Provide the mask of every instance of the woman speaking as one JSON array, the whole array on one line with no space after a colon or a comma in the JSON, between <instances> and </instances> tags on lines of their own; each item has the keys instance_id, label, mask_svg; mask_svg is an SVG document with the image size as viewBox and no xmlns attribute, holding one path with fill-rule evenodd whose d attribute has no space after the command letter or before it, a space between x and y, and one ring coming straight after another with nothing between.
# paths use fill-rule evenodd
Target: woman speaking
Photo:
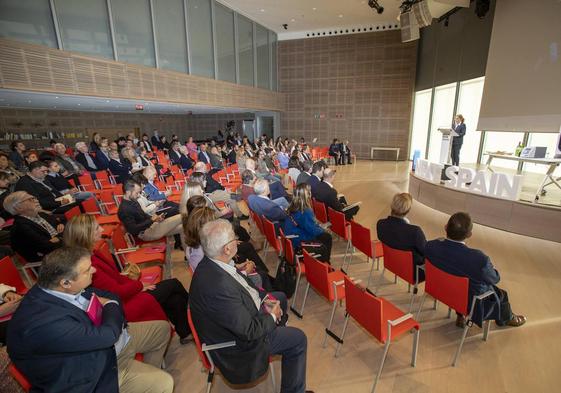
<instances>
[{"instance_id":1,"label":"woman speaking","mask_svg":"<svg viewBox=\"0 0 561 393\"><path fill-rule=\"evenodd\" d=\"M458 135L453 137L452 144L451 153L452 165L459 166L459 157L461 148L463 143L463 139L466 132L466 127L464 123L464 118L461 114L457 114L453 123L452 128Z\"/></svg>"}]
</instances>

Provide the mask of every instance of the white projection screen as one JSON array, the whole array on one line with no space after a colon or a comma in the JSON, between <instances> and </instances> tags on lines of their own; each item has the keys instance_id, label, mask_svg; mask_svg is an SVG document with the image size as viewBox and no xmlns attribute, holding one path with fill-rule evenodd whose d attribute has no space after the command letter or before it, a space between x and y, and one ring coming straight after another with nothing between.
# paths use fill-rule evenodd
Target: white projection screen
<instances>
[{"instance_id":1,"label":"white projection screen","mask_svg":"<svg viewBox=\"0 0 561 393\"><path fill-rule=\"evenodd\" d=\"M561 125L561 0L497 0L487 64L485 82L478 126L478 130L491 131L512 131L559 132Z\"/></svg>"}]
</instances>

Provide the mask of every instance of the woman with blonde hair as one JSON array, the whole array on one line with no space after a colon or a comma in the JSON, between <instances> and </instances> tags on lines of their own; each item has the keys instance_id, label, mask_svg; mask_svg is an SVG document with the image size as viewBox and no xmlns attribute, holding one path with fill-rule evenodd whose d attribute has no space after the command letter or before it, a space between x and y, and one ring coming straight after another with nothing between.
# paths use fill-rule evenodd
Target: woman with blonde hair
<instances>
[{"instance_id":1,"label":"woman with blonde hair","mask_svg":"<svg viewBox=\"0 0 561 393\"><path fill-rule=\"evenodd\" d=\"M186 216L188 212L187 209L187 201L193 196L203 196L204 194L203 186L197 182L187 181L185 185L180 201L180 206L179 211L182 216Z\"/></svg>"},{"instance_id":2,"label":"woman with blonde hair","mask_svg":"<svg viewBox=\"0 0 561 393\"><path fill-rule=\"evenodd\" d=\"M114 261L96 247L101 240L102 229L93 215L81 214L70 219L65 228L63 238L65 246L86 248L92 252L92 265L95 269L92 279L92 285L97 288L109 291L119 295L122 301L126 319L130 321L165 320L169 319L174 326L182 344L188 343L191 332L187 322L187 314L188 294L181 282L174 278L161 281L156 284L147 284L137 279L130 278L120 273Z\"/></svg>"},{"instance_id":3,"label":"woman with blonde hair","mask_svg":"<svg viewBox=\"0 0 561 393\"><path fill-rule=\"evenodd\" d=\"M139 160L137 155L134 149L129 147L126 147L122 149L121 153L124 159L125 160L129 162L132 168L131 171L133 173L138 172L143 170L143 166L141 160Z\"/></svg>"},{"instance_id":4,"label":"woman with blonde hair","mask_svg":"<svg viewBox=\"0 0 561 393\"><path fill-rule=\"evenodd\" d=\"M311 193L310 186L306 183L302 183L293 190L293 198L287 210L288 217L283 221L283 230L286 236L293 235L298 236L291 239L295 249L303 248L316 254L320 254L319 260L329 263L332 245L332 237L318 223L315 218L311 205ZM310 243L316 243L316 245L310 245Z\"/></svg>"}]
</instances>

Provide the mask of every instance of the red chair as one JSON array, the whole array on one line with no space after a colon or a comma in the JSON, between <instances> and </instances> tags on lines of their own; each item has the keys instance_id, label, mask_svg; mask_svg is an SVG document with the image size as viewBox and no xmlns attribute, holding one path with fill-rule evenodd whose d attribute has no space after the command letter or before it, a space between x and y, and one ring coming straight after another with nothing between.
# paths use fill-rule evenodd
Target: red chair
<instances>
[{"instance_id":1,"label":"red chair","mask_svg":"<svg viewBox=\"0 0 561 393\"><path fill-rule=\"evenodd\" d=\"M22 256L18 253L14 253L21 266L21 270L30 287L34 284L38 275L38 270L42 263L41 261L35 262L29 262Z\"/></svg>"},{"instance_id":2,"label":"red chair","mask_svg":"<svg viewBox=\"0 0 561 393\"><path fill-rule=\"evenodd\" d=\"M256 213L253 210L249 209L250 215L255 227L256 227L264 238L263 249L267 250L266 249L268 245L267 238L265 237L265 233L263 228L263 224L260 216Z\"/></svg>"},{"instance_id":3,"label":"red chair","mask_svg":"<svg viewBox=\"0 0 561 393\"><path fill-rule=\"evenodd\" d=\"M351 238L349 228L349 224L346 220L344 213L335 210L330 207L328 209L328 215L331 225L330 230L343 240L346 241L346 245L344 257L343 262L344 267L347 261L347 256L351 248Z\"/></svg>"},{"instance_id":4,"label":"red chair","mask_svg":"<svg viewBox=\"0 0 561 393\"><path fill-rule=\"evenodd\" d=\"M382 359L377 373L375 379L372 391L374 393L386 359L391 341L414 329L414 334L412 353L411 366L415 368L418 346L420 324L413 318L412 314L405 314L390 302L382 298L377 297L368 291L361 288L345 276L346 312L345 322L339 343L338 341L335 357L338 356L340 348L343 343L350 316L362 327L382 343L385 344Z\"/></svg>"},{"instance_id":5,"label":"red chair","mask_svg":"<svg viewBox=\"0 0 561 393\"><path fill-rule=\"evenodd\" d=\"M118 206L113 189L108 189L106 190L102 190L99 195L101 207L106 215L112 215L117 214L118 210Z\"/></svg>"},{"instance_id":6,"label":"red chair","mask_svg":"<svg viewBox=\"0 0 561 393\"><path fill-rule=\"evenodd\" d=\"M488 291L480 295L473 297L470 308L468 310L469 284L469 278L458 276L447 273L437 268L427 259L425 259L425 290L420 302L419 308L417 314L417 320L419 320L420 313L426 296L429 295L434 298L434 308L436 309L437 300L449 306L448 317L450 317L452 309L464 316L466 322L461 340L453 360L452 366L456 366L468 331L472 324L472 318L476 303L483 301L485 298L496 295L494 291ZM490 330L490 321L485 322L483 334L483 340L486 341Z\"/></svg>"},{"instance_id":7,"label":"red chair","mask_svg":"<svg viewBox=\"0 0 561 393\"><path fill-rule=\"evenodd\" d=\"M363 226L357 223L353 220L350 221L351 239L352 246L349 261L349 266L352 261L355 247L356 248L367 256L367 263L372 259L372 264L368 281L366 288L369 286L374 265L373 261L376 259L377 269L379 271L379 261L380 257L383 257L383 250L382 243L371 239L371 234L370 229Z\"/></svg>"},{"instance_id":8,"label":"red chair","mask_svg":"<svg viewBox=\"0 0 561 393\"><path fill-rule=\"evenodd\" d=\"M261 218L264 234L269 246L273 248L279 258L282 256L282 248L280 239L277 237L275 227L273 223L263 216ZM263 259L265 260L267 253L269 247L265 248Z\"/></svg>"},{"instance_id":9,"label":"red chair","mask_svg":"<svg viewBox=\"0 0 561 393\"><path fill-rule=\"evenodd\" d=\"M339 343L341 339L330 330L333 322L337 302L345 299L344 284L343 278L347 276L341 271L336 271L326 263L320 261L313 257L305 250L303 250L303 259L305 267L307 282L308 280L301 308L299 313L302 317L310 286L318 292L318 294L328 300L332 305L332 309L329 323L325 330L326 334L323 343L325 348L328 334Z\"/></svg>"},{"instance_id":10,"label":"red chair","mask_svg":"<svg viewBox=\"0 0 561 393\"><path fill-rule=\"evenodd\" d=\"M7 285L15 288L17 293L22 294L26 293L28 291L28 287L26 286L11 257L9 256L0 259L0 272L1 282Z\"/></svg>"},{"instance_id":11,"label":"red chair","mask_svg":"<svg viewBox=\"0 0 561 393\"><path fill-rule=\"evenodd\" d=\"M123 227L117 226L113 231L111 238L111 252L115 257L122 268L126 263L142 264L150 262L155 262L161 264L165 264L166 260L166 246L162 246L146 247L130 247L126 240L125 233Z\"/></svg>"},{"instance_id":12,"label":"red chair","mask_svg":"<svg viewBox=\"0 0 561 393\"><path fill-rule=\"evenodd\" d=\"M80 210L79 206L75 206L65 212L64 211L64 215L67 220L69 220L73 217L81 214L81 210Z\"/></svg>"},{"instance_id":13,"label":"red chair","mask_svg":"<svg viewBox=\"0 0 561 393\"><path fill-rule=\"evenodd\" d=\"M30 391L32 387L28 380L27 379L16 367L12 362L8 366L8 371L12 376L18 383L25 392L29 392Z\"/></svg>"},{"instance_id":14,"label":"red chair","mask_svg":"<svg viewBox=\"0 0 561 393\"><path fill-rule=\"evenodd\" d=\"M417 294L419 281L418 282L419 271L424 267L416 265L414 270L414 268L412 251L407 251L395 249L384 244L382 244L384 259L384 267L381 275L375 286L377 288L383 279L385 271L388 270L394 274L394 283L397 283L397 277L400 277L408 283L408 293L411 289L412 284L414 288L410 300L409 310L411 311L413 305L414 297ZM376 288L373 292L376 293Z\"/></svg>"},{"instance_id":15,"label":"red chair","mask_svg":"<svg viewBox=\"0 0 561 393\"><path fill-rule=\"evenodd\" d=\"M327 223L328 222L328 218L326 208L324 203L318 201L313 198L312 199L312 205L314 213L315 216L317 220L323 223Z\"/></svg>"},{"instance_id":16,"label":"red chair","mask_svg":"<svg viewBox=\"0 0 561 393\"><path fill-rule=\"evenodd\" d=\"M210 393L216 369L210 353L215 350L236 346L236 341L231 341L217 344L209 345L201 342L192 319L190 308L187 309L188 321L197 351L204 368L208 371L207 384L207 388L206 392ZM276 386L274 369L271 357L269 360L271 379L273 390L273 392L276 392Z\"/></svg>"}]
</instances>

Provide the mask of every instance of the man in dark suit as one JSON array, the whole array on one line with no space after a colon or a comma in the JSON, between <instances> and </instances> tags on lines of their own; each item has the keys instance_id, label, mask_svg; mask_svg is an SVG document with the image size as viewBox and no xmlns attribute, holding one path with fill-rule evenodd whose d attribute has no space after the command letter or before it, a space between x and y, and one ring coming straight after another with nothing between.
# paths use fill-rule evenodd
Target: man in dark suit
<instances>
[{"instance_id":1,"label":"man in dark suit","mask_svg":"<svg viewBox=\"0 0 561 393\"><path fill-rule=\"evenodd\" d=\"M180 145L179 142L172 142L171 147L171 148L168 152L169 157L172 163L176 165L180 165L180 162L181 154L179 150Z\"/></svg>"},{"instance_id":2,"label":"man in dark suit","mask_svg":"<svg viewBox=\"0 0 561 393\"><path fill-rule=\"evenodd\" d=\"M90 392L109 393L142 391L147 392L173 392L173 378L160 368L169 338L169 324L165 321L152 321L126 324L122 308L117 297L109 292L91 288L86 289L91 283L95 270L92 266L90 252L82 248L61 248L48 255L43 261L37 283L26 295L11 320L8 328L7 341L8 353L16 366L26 377L32 386L32 391L67 392ZM94 293L99 301L101 312L98 322L94 322L86 311ZM144 353L144 363L134 360L135 353Z\"/></svg>"},{"instance_id":3,"label":"man in dark suit","mask_svg":"<svg viewBox=\"0 0 561 393\"><path fill-rule=\"evenodd\" d=\"M97 162L96 157L89 153L87 144L84 142L78 142L75 146L78 151L75 157L76 161L80 163L87 171L91 173L95 173L96 171L100 170L99 165Z\"/></svg>"},{"instance_id":4,"label":"man in dark suit","mask_svg":"<svg viewBox=\"0 0 561 393\"><path fill-rule=\"evenodd\" d=\"M339 150L341 154L341 160L343 165L348 164L352 164L351 157L351 151L348 145L348 140L344 140L346 141L340 143L339 148Z\"/></svg>"},{"instance_id":5,"label":"man in dark suit","mask_svg":"<svg viewBox=\"0 0 561 393\"><path fill-rule=\"evenodd\" d=\"M392 248L405 251L411 251L413 256L413 271L416 272L416 266L420 266L424 265L424 256L426 241L425 235L420 227L409 223L409 221L406 217L410 210L412 205L412 198L410 194L406 193L399 193L393 197L391 205L391 215L384 219L377 221L377 231L378 239L383 243ZM424 281L424 270L419 270L419 282Z\"/></svg>"},{"instance_id":6,"label":"man in dark suit","mask_svg":"<svg viewBox=\"0 0 561 393\"><path fill-rule=\"evenodd\" d=\"M207 148L207 144L205 143L201 143L200 148L199 146L200 151L198 155L198 161L208 164L211 162L210 156L208 155Z\"/></svg>"},{"instance_id":7,"label":"man in dark suit","mask_svg":"<svg viewBox=\"0 0 561 393\"><path fill-rule=\"evenodd\" d=\"M334 169L326 168L323 173L323 181L316 186L315 198L320 202L325 203L326 207L330 207L334 210L345 213L346 220L350 220L359 212L359 206L354 206L347 209L347 202L344 196L339 196L336 190L333 186L333 183L336 171Z\"/></svg>"},{"instance_id":8,"label":"man in dark suit","mask_svg":"<svg viewBox=\"0 0 561 393\"><path fill-rule=\"evenodd\" d=\"M153 132L153 136L151 138L151 144L159 149L163 149L163 144L160 138L158 130L154 130Z\"/></svg>"},{"instance_id":9,"label":"man in dark suit","mask_svg":"<svg viewBox=\"0 0 561 393\"><path fill-rule=\"evenodd\" d=\"M38 199L43 209L56 213L63 213L77 205L70 195L64 196L47 182L46 178L48 171L47 165L43 162L39 161L34 161L29 166L29 173L18 180L15 187L15 191L24 191Z\"/></svg>"},{"instance_id":10,"label":"man in dark suit","mask_svg":"<svg viewBox=\"0 0 561 393\"><path fill-rule=\"evenodd\" d=\"M329 147L329 153L328 151L329 156L333 157L335 161L335 165L343 164L342 163L342 157L340 149L340 145L338 140L339 139L335 138L332 143Z\"/></svg>"},{"instance_id":11,"label":"man in dark suit","mask_svg":"<svg viewBox=\"0 0 561 393\"><path fill-rule=\"evenodd\" d=\"M296 181L296 185L299 185L304 183L308 183L308 179L310 178L311 174L310 172L312 167L312 162L310 161L305 161L301 163L301 166L302 170L298 176Z\"/></svg>"},{"instance_id":12,"label":"man in dark suit","mask_svg":"<svg viewBox=\"0 0 561 393\"><path fill-rule=\"evenodd\" d=\"M109 142L107 138L102 138L100 142L99 150L96 153L96 162L100 170L104 170L108 169L109 165L110 158L109 155Z\"/></svg>"},{"instance_id":13,"label":"man in dark suit","mask_svg":"<svg viewBox=\"0 0 561 393\"><path fill-rule=\"evenodd\" d=\"M324 160L320 160L313 163L311 176L307 180L307 182L310 186L312 197L317 199L316 192L316 188L321 182L324 174L324 170L328 167Z\"/></svg>"},{"instance_id":14,"label":"man in dark suit","mask_svg":"<svg viewBox=\"0 0 561 393\"><path fill-rule=\"evenodd\" d=\"M459 166L459 157L461 148L463 144L463 139L466 133L466 126L464 123L464 117L460 114L456 115L454 124L452 125L452 129L459 135L452 138L452 142L451 153L452 165Z\"/></svg>"},{"instance_id":15,"label":"man in dark suit","mask_svg":"<svg viewBox=\"0 0 561 393\"><path fill-rule=\"evenodd\" d=\"M113 176L114 176L117 183L123 184L130 179L131 175L131 166L127 161L121 160L118 150L110 150L109 155L110 159L108 168Z\"/></svg>"},{"instance_id":16,"label":"man in dark suit","mask_svg":"<svg viewBox=\"0 0 561 393\"><path fill-rule=\"evenodd\" d=\"M500 280L500 275L491 262L489 257L479 250L466 247L465 240L471 237L473 227L471 218L468 213L460 212L452 215L445 227L446 239L437 239L428 242L425 249L425 256L436 267L450 274L469 278L469 284L468 305L471 305L473 296L480 295L488 291L493 291L494 295L486 298L481 302L476 302L476 307L472 319L480 328L484 320L494 320L500 326L522 326L526 321L526 317L514 314L511 310L507 292L496 286ZM462 316L458 315L456 324L461 327L464 322Z\"/></svg>"},{"instance_id":17,"label":"man in dark suit","mask_svg":"<svg viewBox=\"0 0 561 393\"><path fill-rule=\"evenodd\" d=\"M201 243L206 256L197 267L196 273L191 284L189 301L193 322L202 341L208 344L215 344L232 341L236 344L232 346L212 351L211 356L227 381L234 384L246 384L257 380L268 371L270 355L282 355L282 372L281 393L305 393L307 340L305 334L297 328L282 326L283 312L280 300L274 300L255 288L245 275L234 267L231 261L237 252L237 242L231 223L221 219L205 224L200 233Z\"/></svg>"},{"instance_id":18,"label":"man in dark suit","mask_svg":"<svg viewBox=\"0 0 561 393\"><path fill-rule=\"evenodd\" d=\"M149 138L147 134L145 133L144 132L141 139L138 143L139 148L140 147L144 147L145 148L147 152L152 152L152 144L149 140Z\"/></svg>"},{"instance_id":19,"label":"man in dark suit","mask_svg":"<svg viewBox=\"0 0 561 393\"><path fill-rule=\"evenodd\" d=\"M54 216L43 212L37 198L23 191L17 191L5 197L4 206L7 212L15 216L14 223L10 230L11 248L29 262L39 262L45 255L62 246L62 235L64 228L63 223Z\"/></svg>"}]
</instances>

